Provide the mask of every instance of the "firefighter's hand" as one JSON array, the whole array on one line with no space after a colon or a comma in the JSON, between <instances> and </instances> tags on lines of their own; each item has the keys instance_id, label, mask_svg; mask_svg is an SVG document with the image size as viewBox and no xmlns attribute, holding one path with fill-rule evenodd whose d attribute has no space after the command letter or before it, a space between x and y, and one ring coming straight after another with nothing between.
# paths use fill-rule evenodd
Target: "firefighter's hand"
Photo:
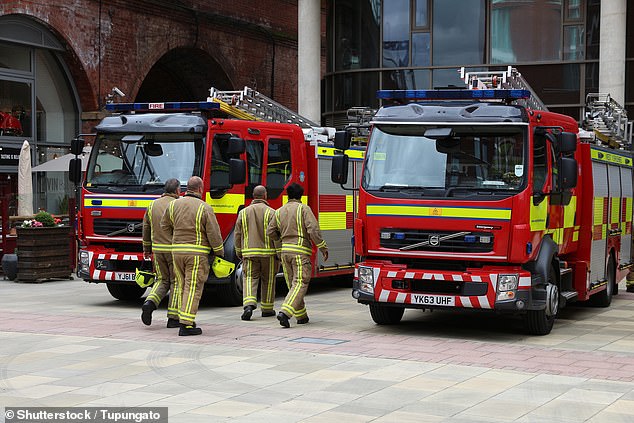
<instances>
[{"instance_id":1,"label":"firefighter's hand","mask_svg":"<svg viewBox=\"0 0 634 423\"><path fill-rule=\"evenodd\" d=\"M144 252L144 259L147 260L151 260L152 258L152 253L150 252Z\"/></svg>"},{"instance_id":2,"label":"firefighter's hand","mask_svg":"<svg viewBox=\"0 0 634 423\"><path fill-rule=\"evenodd\" d=\"M328 260L328 250L323 250L322 252L323 260L326 261Z\"/></svg>"}]
</instances>

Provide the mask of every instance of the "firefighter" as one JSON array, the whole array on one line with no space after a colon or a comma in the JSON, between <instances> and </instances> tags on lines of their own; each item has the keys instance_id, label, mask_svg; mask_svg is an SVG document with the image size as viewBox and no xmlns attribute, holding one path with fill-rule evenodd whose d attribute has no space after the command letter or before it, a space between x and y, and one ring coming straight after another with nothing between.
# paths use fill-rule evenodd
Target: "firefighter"
<instances>
[{"instance_id":1,"label":"firefighter","mask_svg":"<svg viewBox=\"0 0 634 423\"><path fill-rule=\"evenodd\" d=\"M224 256L223 241L218 223L212 207L201 199L204 191L202 178L192 175L187 184L187 191L184 196L170 204L161 221L161 226L167 233L172 234L172 252L174 263L174 268L181 295L181 302L179 312L179 319L180 325L179 336L201 335L202 330L194 324L201 295L210 270L209 253L220 257Z\"/></svg>"},{"instance_id":2,"label":"firefighter","mask_svg":"<svg viewBox=\"0 0 634 423\"><path fill-rule=\"evenodd\" d=\"M243 304L244 310L241 316L242 320L250 320L253 312L257 307L257 299L258 287L261 286L261 317L275 316L274 306L275 292L275 278L279 264L276 257L276 249L274 244L267 234L268 224L276 211L267 204L267 192L265 186L259 185L253 189L253 200L251 204L239 212L236 222L234 232L236 256L242 260L243 266Z\"/></svg>"},{"instance_id":3,"label":"firefighter","mask_svg":"<svg viewBox=\"0 0 634 423\"><path fill-rule=\"evenodd\" d=\"M152 313L158 306L164 297L170 292L167 315L167 328L179 327L179 321L178 312L180 304L180 296L175 285L175 278L171 248L172 236L160 227L161 218L171 202L180 197L180 180L172 178L166 181L162 196L150 203L144 216L142 233L144 258L149 261L154 255L154 268L156 275L156 281L142 308L141 320L146 325L151 325L152 319Z\"/></svg>"},{"instance_id":4,"label":"firefighter","mask_svg":"<svg viewBox=\"0 0 634 423\"><path fill-rule=\"evenodd\" d=\"M289 319L294 316L299 324L306 324L309 320L304 300L312 272L311 259L312 250L311 241L315 244L322 254L325 262L328 258L328 248L322 237L317 220L309 207L300 203L304 191L301 185L293 183L287 187L288 203L277 210L267 229L267 233L272 240L281 240L281 258L283 270L289 291L277 316L280 325L286 328L290 327Z\"/></svg>"}]
</instances>

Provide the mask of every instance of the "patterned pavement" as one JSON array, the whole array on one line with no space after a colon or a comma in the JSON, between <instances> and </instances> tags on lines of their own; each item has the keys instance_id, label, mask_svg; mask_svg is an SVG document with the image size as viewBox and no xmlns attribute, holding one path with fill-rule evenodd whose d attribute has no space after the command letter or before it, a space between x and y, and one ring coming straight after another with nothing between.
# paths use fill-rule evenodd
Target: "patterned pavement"
<instances>
[{"instance_id":1,"label":"patterned pavement","mask_svg":"<svg viewBox=\"0 0 634 423\"><path fill-rule=\"evenodd\" d=\"M0 280L4 319L0 320L0 406L168 406L170 422L330 422L344 419L348 422L634 422L634 294L624 293L624 285L609 309L580 306L565 308L550 335L536 338L523 333L520 319L503 319L491 313L407 310L400 326L380 327L371 321L367 307L354 303L349 289L333 283L313 284L307 298L310 324L282 329L274 318L261 318L257 309L251 322L240 321L241 308L202 305L197 321L204 334L198 337L177 337L177 329L166 329L165 305L155 312L153 326L147 327L140 322L140 303L122 303L111 298L104 286L75 281L52 281L39 284L26 284Z\"/></svg>"}]
</instances>

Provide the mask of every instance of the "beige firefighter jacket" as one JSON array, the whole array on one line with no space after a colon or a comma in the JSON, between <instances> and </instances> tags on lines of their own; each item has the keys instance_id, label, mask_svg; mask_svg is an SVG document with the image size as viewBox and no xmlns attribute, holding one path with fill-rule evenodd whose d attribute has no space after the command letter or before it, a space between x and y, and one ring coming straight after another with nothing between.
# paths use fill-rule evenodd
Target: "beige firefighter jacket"
<instances>
[{"instance_id":1,"label":"beige firefighter jacket","mask_svg":"<svg viewBox=\"0 0 634 423\"><path fill-rule=\"evenodd\" d=\"M224 254L223 240L220 229L212 207L200 199L197 194L188 191L186 195L170 203L161 221L161 228L168 234L172 234L172 246L171 250L173 254L202 255L214 254L223 258Z\"/></svg>"},{"instance_id":2,"label":"beige firefighter jacket","mask_svg":"<svg viewBox=\"0 0 634 423\"><path fill-rule=\"evenodd\" d=\"M302 203L298 200L291 199L283 206L275 212L275 215L268 226L267 233L272 240L277 240L281 239L281 253L312 255L311 241L314 242L318 249L323 252L327 250L327 246L325 241L322 237L318 222L310 208Z\"/></svg>"},{"instance_id":3,"label":"beige firefighter jacket","mask_svg":"<svg viewBox=\"0 0 634 423\"><path fill-rule=\"evenodd\" d=\"M269 206L265 200L261 199L255 199L250 205L239 212L234 231L235 247L236 253L239 258L246 257L264 257L276 255L276 247L274 243L267 234L267 230L269 223L274 216L275 210Z\"/></svg>"},{"instance_id":4,"label":"beige firefighter jacket","mask_svg":"<svg viewBox=\"0 0 634 423\"><path fill-rule=\"evenodd\" d=\"M164 193L163 195L149 204L144 215L142 231L143 243L143 249L144 253L161 252L171 252L171 234L163 230L160 225L161 219L165 211L168 207L170 203L180 197L176 194L168 193Z\"/></svg>"}]
</instances>

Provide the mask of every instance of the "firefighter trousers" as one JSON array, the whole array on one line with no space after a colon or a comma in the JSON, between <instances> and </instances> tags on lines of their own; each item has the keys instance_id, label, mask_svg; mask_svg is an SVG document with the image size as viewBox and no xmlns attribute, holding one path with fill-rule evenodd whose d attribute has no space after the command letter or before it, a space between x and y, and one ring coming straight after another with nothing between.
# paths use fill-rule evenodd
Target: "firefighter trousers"
<instances>
[{"instance_id":1,"label":"firefighter trousers","mask_svg":"<svg viewBox=\"0 0 634 423\"><path fill-rule=\"evenodd\" d=\"M181 295L181 300L179 311L179 320L181 324L190 325L194 323L205 283L208 278L210 268L209 259L207 255L173 254L174 268Z\"/></svg>"},{"instance_id":2,"label":"firefighter trousers","mask_svg":"<svg viewBox=\"0 0 634 423\"><path fill-rule=\"evenodd\" d=\"M154 265L156 276L156 280L147 299L152 301L157 308L169 291L170 294L168 305L167 317L178 320L179 316L180 301L181 297L176 280L174 269L173 258L171 253L154 253Z\"/></svg>"},{"instance_id":3,"label":"firefighter trousers","mask_svg":"<svg viewBox=\"0 0 634 423\"><path fill-rule=\"evenodd\" d=\"M295 316L298 320L307 317L307 311L305 306L304 297L308 288L312 272L312 266L310 256L301 254L294 254L282 253L281 260L285 278L289 291L281 307L281 311L289 317Z\"/></svg>"},{"instance_id":4,"label":"firefighter trousers","mask_svg":"<svg viewBox=\"0 0 634 423\"><path fill-rule=\"evenodd\" d=\"M243 306L250 306L257 307L257 300L258 288L260 288L260 302L262 311L272 311L274 307L275 293L275 278L279 264L275 256L269 256L267 257L244 257L243 262Z\"/></svg>"}]
</instances>

